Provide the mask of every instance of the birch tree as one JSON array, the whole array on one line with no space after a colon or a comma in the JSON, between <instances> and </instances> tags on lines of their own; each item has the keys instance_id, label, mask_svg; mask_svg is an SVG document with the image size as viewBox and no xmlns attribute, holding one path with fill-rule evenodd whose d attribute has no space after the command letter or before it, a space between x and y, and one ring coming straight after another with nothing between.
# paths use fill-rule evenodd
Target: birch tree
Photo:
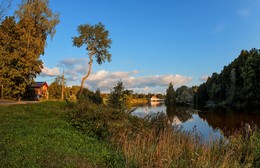
<instances>
[{"instance_id":1,"label":"birch tree","mask_svg":"<svg viewBox=\"0 0 260 168\"><path fill-rule=\"evenodd\" d=\"M108 50L111 46L112 41L109 37L109 33L105 28L105 26L101 23L99 23L95 25L86 24L78 26L78 32L79 36L75 37L73 37L73 46L80 47L83 45L87 45L86 46L87 53L89 57L88 67L88 71L87 74L83 77L81 83L80 93L81 95L82 91L84 83L91 73L93 61L93 58L96 58L96 62L100 65L106 61L110 62L111 60L111 55Z\"/></svg>"}]
</instances>

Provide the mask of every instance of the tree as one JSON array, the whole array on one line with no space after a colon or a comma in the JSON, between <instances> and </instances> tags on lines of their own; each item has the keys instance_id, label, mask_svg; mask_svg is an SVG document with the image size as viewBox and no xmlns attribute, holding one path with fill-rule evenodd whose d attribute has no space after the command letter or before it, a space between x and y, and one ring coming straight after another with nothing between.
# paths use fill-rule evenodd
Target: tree
<instances>
[{"instance_id":1,"label":"tree","mask_svg":"<svg viewBox=\"0 0 260 168\"><path fill-rule=\"evenodd\" d=\"M246 99L248 105L252 105L250 104L253 103L259 104L260 102L260 101L258 98L257 100L259 93L260 95L259 90L257 87L259 86L259 79L257 79L259 76L259 71L257 74L257 70L258 70L260 65L258 61L258 65L257 63L257 58L258 60L260 56L260 52L255 49L253 49L248 53L251 53L247 56L247 60L245 62L244 66L242 67L242 71L241 75L244 80L243 86L242 90L245 95Z\"/></svg>"},{"instance_id":2,"label":"tree","mask_svg":"<svg viewBox=\"0 0 260 168\"><path fill-rule=\"evenodd\" d=\"M207 89L207 83L205 83L201 84L198 88L197 93L195 93L195 101L196 105L201 106L201 107L206 105L206 101L207 102L209 98Z\"/></svg>"},{"instance_id":3,"label":"tree","mask_svg":"<svg viewBox=\"0 0 260 168\"><path fill-rule=\"evenodd\" d=\"M215 104L219 103L234 106L259 106L260 104L260 51L254 48L249 51L246 50L242 50L239 56L232 62L228 66L224 66L224 67L220 74L214 73L212 75L207 81L199 86L198 91L195 95L195 99L197 104L203 106L211 102Z\"/></svg>"},{"instance_id":4,"label":"tree","mask_svg":"<svg viewBox=\"0 0 260 168\"><path fill-rule=\"evenodd\" d=\"M102 104L103 102L103 97L102 99L100 89L97 89L92 98L92 101L96 104Z\"/></svg>"},{"instance_id":5,"label":"tree","mask_svg":"<svg viewBox=\"0 0 260 168\"><path fill-rule=\"evenodd\" d=\"M227 101L230 105L234 100L236 88L236 72L235 68L233 68L230 73L230 85L227 92Z\"/></svg>"},{"instance_id":6,"label":"tree","mask_svg":"<svg viewBox=\"0 0 260 168\"><path fill-rule=\"evenodd\" d=\"M176 100L175 93L172 82L169 84L168 90L167 88L165 102L166 106L176 105L174 104L176 104Z\"/></svg>"},{"instance_id":7,"label":"tree","mask_svg":"<svg viewBox=\"0 0 260 168\"><path fill-rule=\"evenodd\" d=\"M176 102L182 104L192 103L193 99L194 93L192 89L187 87L188 86L183 86L179 87L176 91Z\"/></svg>"},{"instance_id":8,"label":"tree","mask_svg":"<svg viewBox=\"0 0 260 168\"><path fill-rule=\"evenodd\" d=\"M59 21L59 15L52 13L51 9L48 7L49 3L49 0L23 0L21 5L19 6L19 10L15 11L16 15L19 19L18 26L22 33L21 38L21 45L20 54L22 59L28 60L24 64L25 73L27 74L27 77L32 79L36 77L36 75L40 73L43 66L43 62L39 59L40 55L44 55L44 49L46 45L46 41L49 34L52 39L56 31L55 28Z\"/></svg>"},{"instance_id":9,"label":"tree","mask_svg":"<svg viewBox=\"0 0 260 168\"><path fill-rule=\"evenodd\" d=\"M48 0L23 0L19 8L16 12L17 20L13 17L8 17L2 22L0 30L0 42L1 46L0 55L1 62L0 73L1 79L5 88L5 93L9 95L9 97L14 98L20 100L26 90L26 86L31 84L38 73L39 75L43 67L43 63L40 59L40 55L43 55L46 44L47 37L50 35L51 39L55 33L55 26L59 23L58 15L52 13L48 6L49 2Z\"/></svg>"},{"instance_id":10,"label":"tree","mask_svg":"<svg viewBox=\"0 0 260 168\"><path fill-rule=\"evenodd\" d=\"M20 55L19 48L21 39L20 41L21 32L17 25L14 17L6 17L4 21L1 23L0 28L0 75L1 83L4 87L4 93L6 98L19 98L25 91L26 85L25 78L23 72L23 62L20 57Z\"/></svg>"},{"instance_id":11,"label":"tree","mask_svg":"<svg viewBox=\"0 0 260 168\"><path fill-rule=\"evenodd\" d=\"M114 87L112 91L109 96L109 100L108 101L110 106L116 109L123 109L124 107L124 87L122 81L119 81Z\"/></svg>"},{"instance_id":12,"label":"tree","mask_svg":"<svg viewBox=\"0 0 260 168\"><path fill-rule=\"evenodd\" d=\"M62 87L62 82L63 84L62 77L63 76L60 76L56 77L54 82L51 83L48 89L50 99L61 99Z\"/></svg>"},{"instance_id":13,"label":"tree","mask_svg":"<svg viewBox=\"0 0 260 168\"><path fill-rule=\"evenodd\" d=\"M132 95L133 94L133 90L130 90L126 89L125 91L124 89L124 94L127 95Z\"/></svg>"},{"instance_id":14,"label":"tree","mask_svg":"<svg viewBox=\"0 0 260 168\"><path fill-rule=\"evenodd\" d=\"M79 36L75 37L73 37L73 46L80 47L84 44L87 46L86 49L89 55L88 70L87 74L83 77L81 82L80 95L82 92L83 86L85 81L89 76L91 72L92 68L93 58L94 56L96 58L96 62L100 65L107 60L109 63L111 60L111 55L108 50L109 49L112 42L110 38L109 37L109 33L105 28L105 26L101 23L99 23L93 26L88 24L78 26L78 30Z\"/></svg>"}]
</instances>

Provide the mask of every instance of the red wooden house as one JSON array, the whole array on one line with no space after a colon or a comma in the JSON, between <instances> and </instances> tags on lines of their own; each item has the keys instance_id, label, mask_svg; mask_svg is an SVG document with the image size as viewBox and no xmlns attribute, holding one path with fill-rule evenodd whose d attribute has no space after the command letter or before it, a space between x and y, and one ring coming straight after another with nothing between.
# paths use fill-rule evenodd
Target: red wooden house
<instances>
[{"instance_id":1,"label":"red wooden house","mask_svg":"<svg viewBox=\"0 0 260 168\"><path fill-rule=\"evenodd\" d=\"M31 86L35 91L37 100L38 99L48 99L48 94L49 96L48 91L48 84L45 82L36 82Z\"/></svg>"}]
</instances>

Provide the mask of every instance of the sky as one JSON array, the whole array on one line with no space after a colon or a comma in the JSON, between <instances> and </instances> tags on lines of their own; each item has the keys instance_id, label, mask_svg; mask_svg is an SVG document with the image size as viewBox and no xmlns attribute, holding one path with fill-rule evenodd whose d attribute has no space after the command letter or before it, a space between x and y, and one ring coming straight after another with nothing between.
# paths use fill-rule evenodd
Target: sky
<instances>
[{"instance_id":1,"label":"sky","mask_svg":"<svg viewBox=\"0 0 260 168\"><path fill-rule=\"evenodd\" d=\"M81 79L87 72L89 61L85 45L80 48L73 47L72 38L78 35L77 27L82 24L89 24L94 25L101 21L109 32L109 36L112 41L111 49L109 50L112 55L112 61L99 65L94 61L91 76L85 81L85 87L94 91L98 88L104 92L109 92L118 81L122 81L126 89L130 89L137 93L165 93L170 81L174 84L175 89L183 85L189 86L200 85L214 72L220 73L224 66L232 62L240 53L242 49L249 50L253 48L259 49L260 41L260 0L219 0L217 1L207 0L98 0L50 0L50 7L54 13L60 13L60 22L56 28L56 33L53 40L48 39L44 55L40 57L44 63L44 67L41 74L35 79L38 81L46 81L49 85L59 74L60 76L64 70L67 86L80 85ZM15 0L13 6L12 10L16 9L16 4L20 3L20 0Z\"/></svg>"}]
</instances>

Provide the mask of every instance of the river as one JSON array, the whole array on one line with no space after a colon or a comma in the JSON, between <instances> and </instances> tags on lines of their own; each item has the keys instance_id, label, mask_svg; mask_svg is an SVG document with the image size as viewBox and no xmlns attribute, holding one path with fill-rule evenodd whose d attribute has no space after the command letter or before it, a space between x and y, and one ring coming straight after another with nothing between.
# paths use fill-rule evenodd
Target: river
<instances>
[{"instance_id":1,"label":"river","mask_svg":"<svg viewBox=\"0 0 260 168\"><path fill-rule=\"evenodd\" d=\"M230 132L241 128L243 124L248 123L252 126L255 125L259 128L260 124L260 110L258 109L250 110L246 109L234 110L223 108L219 108L198 110L191 107L167 107L162 103L156 102L151 103L143 105L138 106L131 114L142 118L148 115L155 115L159 112L163 112L163 113L167 114L168 120L173 126L177 126L184 131L192 131L200 134L202 138L211 139L217 139L221 137L228 136Z\"/></svg>"}]
</instances>

